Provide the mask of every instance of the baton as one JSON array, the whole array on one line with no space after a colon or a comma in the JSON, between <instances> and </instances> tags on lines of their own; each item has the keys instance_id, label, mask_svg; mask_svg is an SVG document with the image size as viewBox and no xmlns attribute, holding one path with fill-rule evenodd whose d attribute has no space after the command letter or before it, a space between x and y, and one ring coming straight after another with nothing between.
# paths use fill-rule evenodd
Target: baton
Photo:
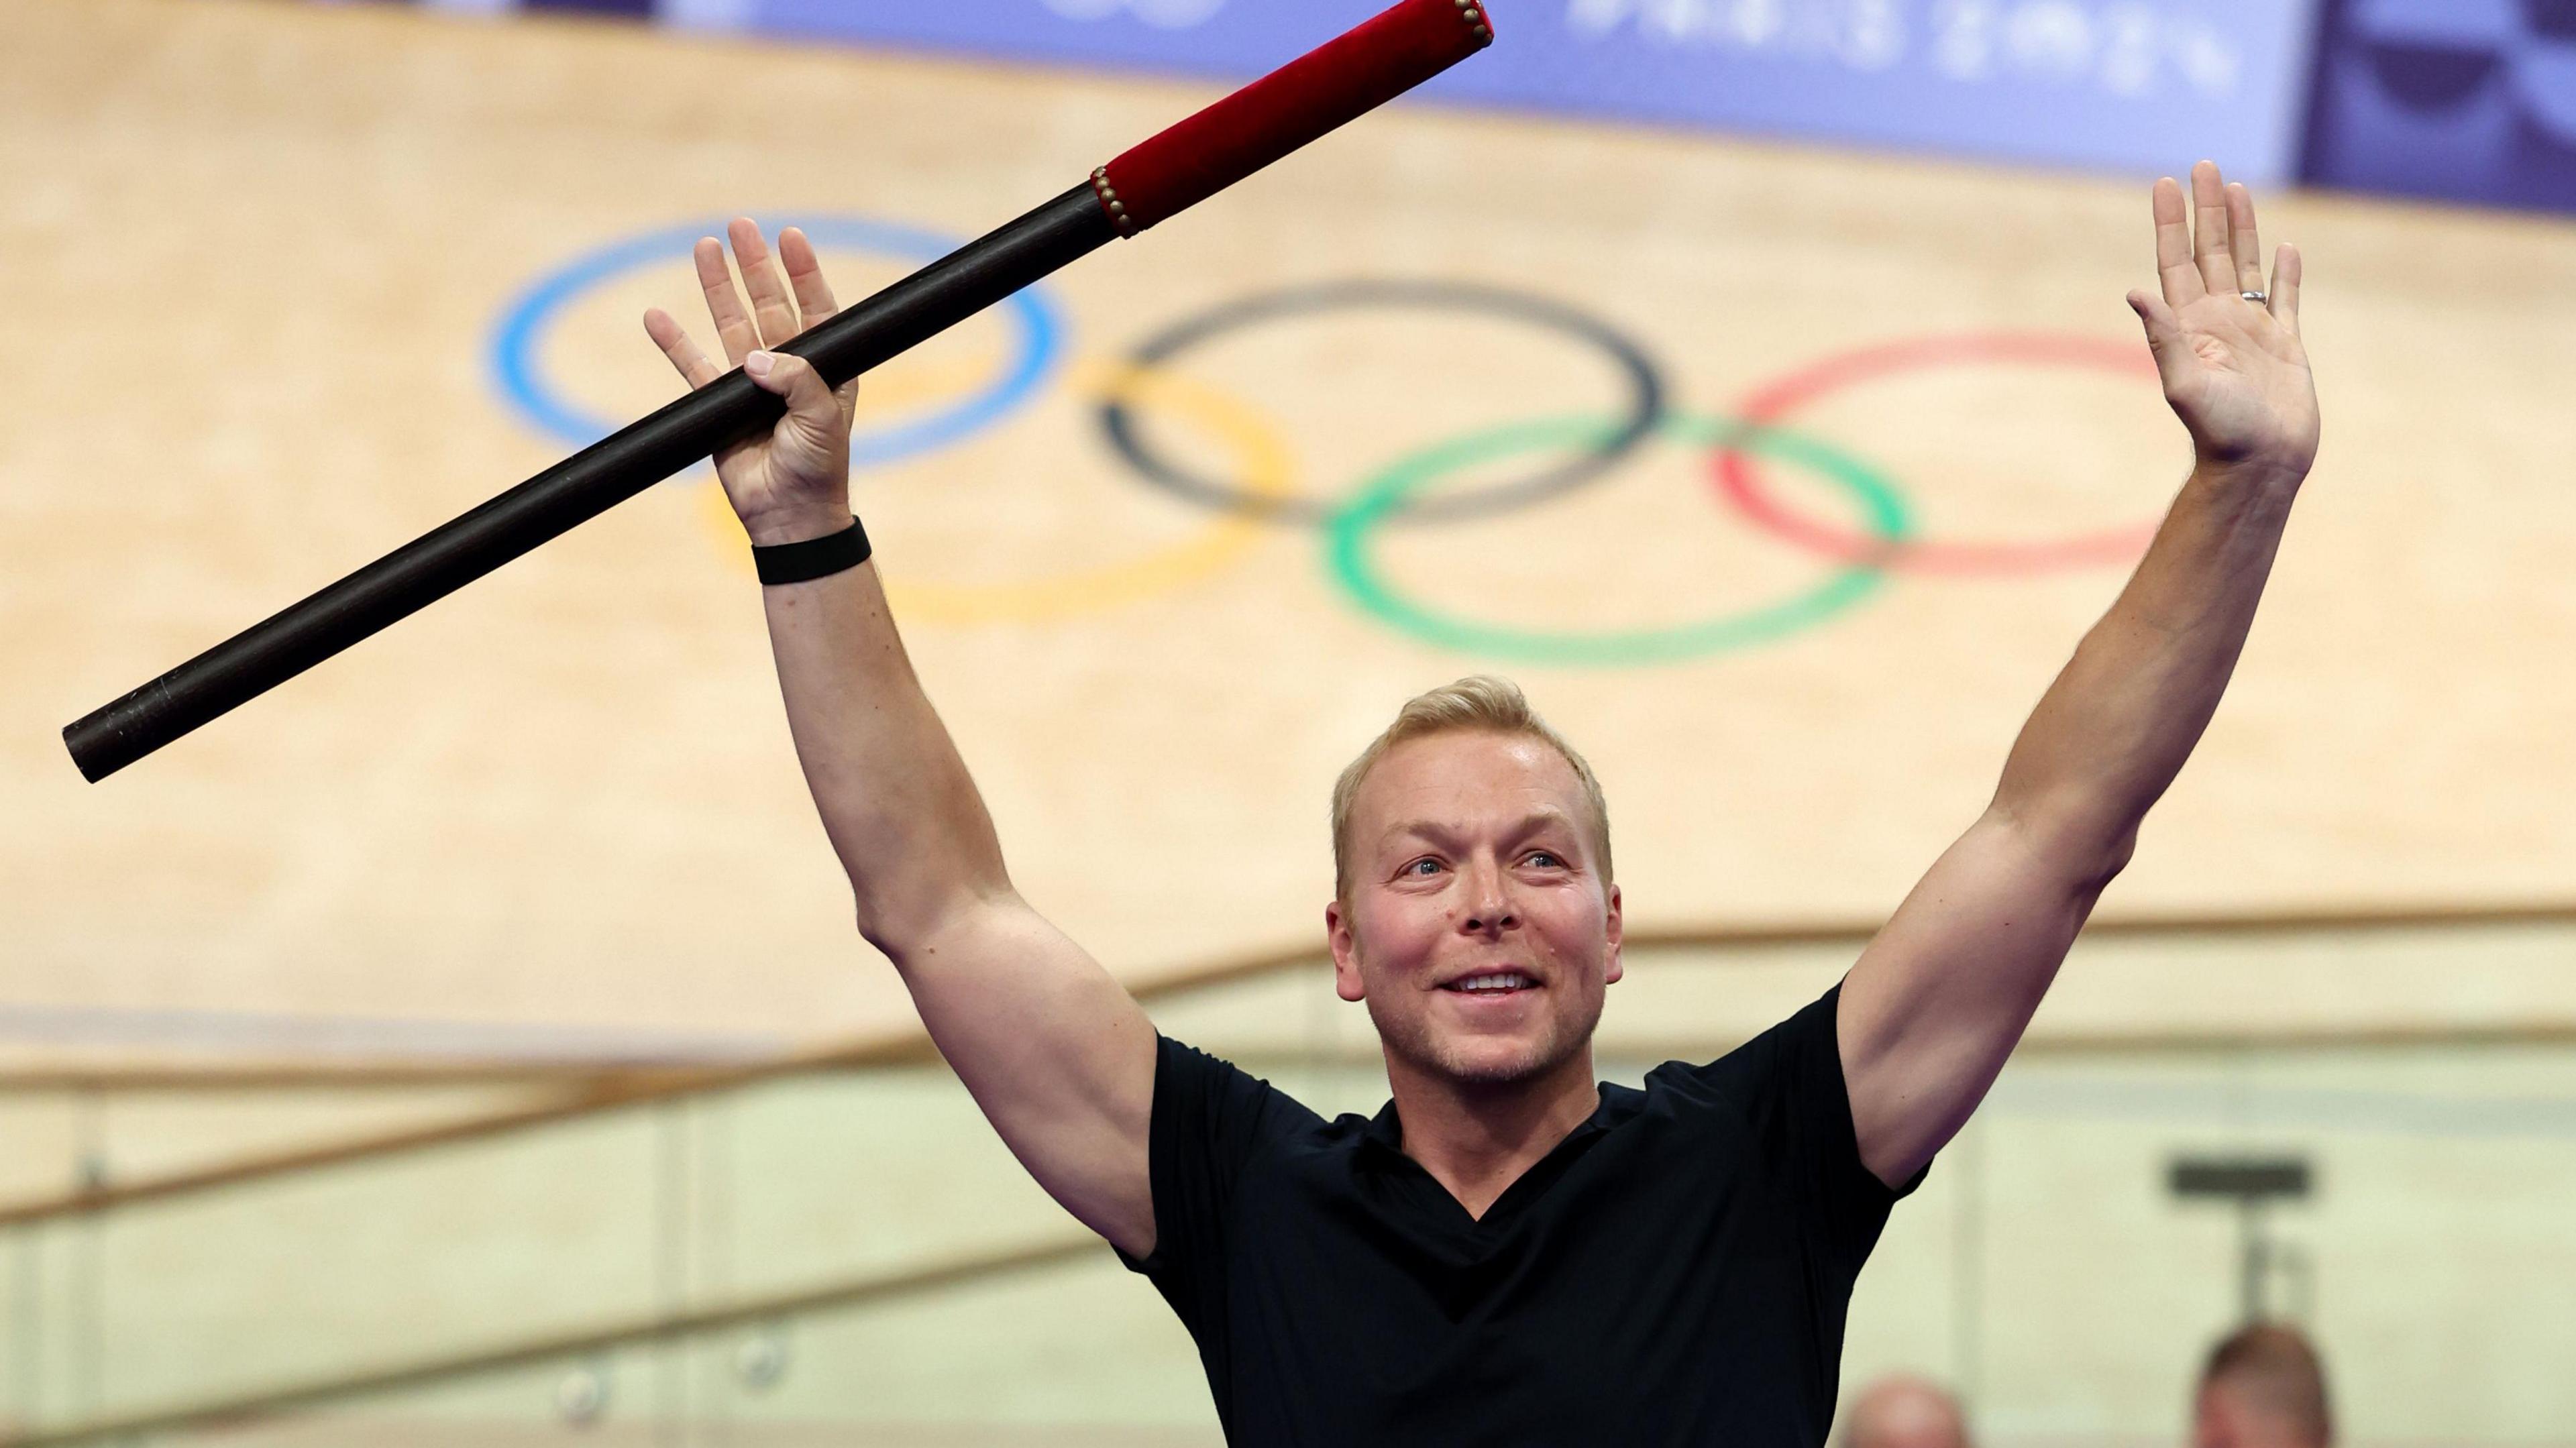
<instances>
[{"instance_id":1,"label":"baton","mask_svg":"<svg viewBox=\"0 0 2576 1448\"><path fill-rule=\"evenodd\" d=\"M990 307L1118 237L1132 237L1446 70L1493 40L1484 0L1403 0L1390 9L1127 151L1072 189L773 349L808 360L828 385L837 386ZM786 405L736 369L65 727L63 736L82 774L94 783L745 436L772 427Z\"/></svg>"}]
</instances>

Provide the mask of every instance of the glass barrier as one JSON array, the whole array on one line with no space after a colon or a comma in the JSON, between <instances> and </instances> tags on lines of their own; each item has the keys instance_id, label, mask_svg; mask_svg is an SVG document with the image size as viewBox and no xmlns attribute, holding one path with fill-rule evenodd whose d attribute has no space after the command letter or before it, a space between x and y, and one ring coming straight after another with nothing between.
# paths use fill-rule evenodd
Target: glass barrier
<instances>
[{"instance_id":1,"label":"glass barrier","mask_svg":"<svg viewBox=\"0 0 2576 1448\"><path fill-rule=\"evenodd\" d=\"M943 1067L917 1065L800 1076L0 1231L0 1413L32 1442L411 1443L897 1444L1214 1445L1218 1436L1194 1351L1160 1299L1038 1193ZM2209 1343L2252 1309L2308 1323L2330 1355L2348 1442L2537 1445L2576 1439L2576 1303L2576 1037L2463 1025L2454 1040L2379 1040L2367 1018L2302 1044L2260 1039L2282 1022L2229 1016L2162 1040L2114 1028L2122 992L2225 984L2255 960L2277 986L2307 968L2419 973L2457 988L2469 958L2576 974L2576 929L2395 943L2109 941L2080 950L2068 988L1971 1125L1894 1217L1851 1307L1846 1382L1902 1368L1958 1384L1990 1445L2182 1442L2191 1372ZM1848 943L1742 952L1639 950L1603 1024L1600 1074L1632 1083L1663 1059L1716 1056L1823 990L1851 957ZM1336 1001L1321 963L1153 1006L1164 1030L1240 1061L1324 1113L1375 1111L1386 1090L1363 1009ZM293 1413L243 1413L286 1393Z\"/></svg>"}]
</instances>

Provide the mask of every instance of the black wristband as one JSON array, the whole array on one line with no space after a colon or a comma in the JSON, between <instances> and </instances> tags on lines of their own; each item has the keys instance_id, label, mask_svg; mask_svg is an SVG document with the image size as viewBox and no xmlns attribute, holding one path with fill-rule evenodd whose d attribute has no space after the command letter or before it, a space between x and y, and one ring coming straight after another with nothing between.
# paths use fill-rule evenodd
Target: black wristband
<instances>
[{"instance_id":1,"label":"black wristband","mask_svg":"<svg viewBox=\"0 0 2576 1448\"><path fill-rule=\"evenodd\" d=\"M817 579L857 567L868 560L873 550L861 524L854 517L849 527L837 533L796 543L751 548L759 580L764 586L798 583Z\"/></svg>"}]
</instances>

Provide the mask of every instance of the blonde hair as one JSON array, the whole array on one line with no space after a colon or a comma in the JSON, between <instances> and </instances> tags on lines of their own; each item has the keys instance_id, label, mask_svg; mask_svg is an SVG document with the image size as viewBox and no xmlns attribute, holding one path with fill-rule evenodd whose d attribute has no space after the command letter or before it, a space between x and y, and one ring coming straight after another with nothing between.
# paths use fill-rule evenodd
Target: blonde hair
<instances>
[{"instance_id":1,"label":"blonde hair","mask_svg":"<svg viewBox=\"0 0 2576 1448\"><path fill-rule=\"evenodd\" d=\"M1580 785L1603 882L1612 879L1610 834L1605 795L1591 767L1571 745L1532 710L1519 686L1503 678L1478 674L1420 694L1406 703L1389 726L1339 776L1330 799L1336 894L1346 897L1349 861L1348 835L1352 805L1361 783L1388 750L1405 741L1446 733L1479 732L1534 738L1548 745L1570 765Z\"/></svg>"}]
</instances>

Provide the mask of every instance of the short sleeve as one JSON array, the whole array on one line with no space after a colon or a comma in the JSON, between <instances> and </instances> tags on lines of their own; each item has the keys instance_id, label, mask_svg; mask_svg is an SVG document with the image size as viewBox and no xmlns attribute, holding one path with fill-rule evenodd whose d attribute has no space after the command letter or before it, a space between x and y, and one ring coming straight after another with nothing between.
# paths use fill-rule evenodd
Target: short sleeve
<instances>
[{"instance_id":1,"label":"short sleeve","mask_svg":"<svg viewBox=\"0 0 2576 1448\"><path fill-rule=\"evenodd\" d=\"M1195 1335L1216 1318L1214 1296L1223 1281L1226 1224L1237 1182L1263 1149L1315 1119L1301 1104L1232 1064L1167 1037L1160 1037L1149 1128L1149 1176L1156 1232L1154 1252L1141 1259L1119 1252L1122 1262L1151 1279Z\"/></svg>"},{"instance_id":2,"label":"short sleeve","mask_svg":"<svg viewBox=\"0 0 2576 1448\"><path fill-rule=\"evenodd\" d=\"M1856 1274L1877 1240L1893 1205L1920 1185L1929 1166L1898 1190L1890 1190L1861 1160L1839 1048L1837 987L1731 1055L1690 1072L1702 1085L1735 1100L1779 1171L1808 1241L1843 1274Z\"/></svg>"}]
</instances>

